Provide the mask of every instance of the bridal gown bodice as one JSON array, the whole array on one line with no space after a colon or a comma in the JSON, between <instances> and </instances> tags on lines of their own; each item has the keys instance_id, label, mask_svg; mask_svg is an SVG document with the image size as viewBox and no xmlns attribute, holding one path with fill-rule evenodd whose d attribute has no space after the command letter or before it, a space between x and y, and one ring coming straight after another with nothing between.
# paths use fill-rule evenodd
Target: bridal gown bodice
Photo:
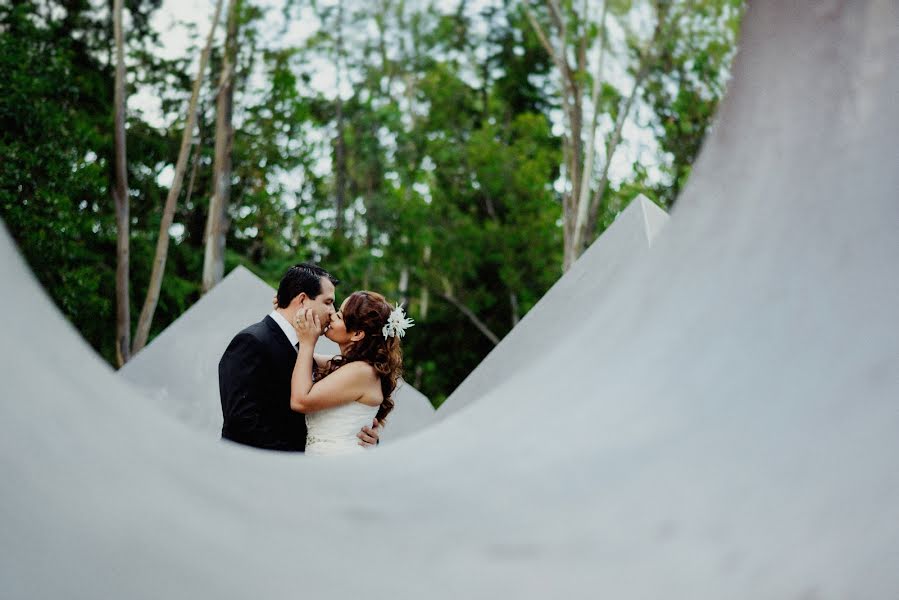
<instances>
[{"instance_id":1,"label":"bridal gown bodice","mask_svg":"<svg viewBox=\"0 0 899 600\"><path fill-rule=\"evenodd\" d=\"M356 436L362 428L366 426L370 427L379 407L366 405L359 402L352 402L335 407L315 412L306 415L307 435L305 451L307 455L344 454L365 451L362 447L358 445L359 440Z\"/></svg>"}]
</instances>

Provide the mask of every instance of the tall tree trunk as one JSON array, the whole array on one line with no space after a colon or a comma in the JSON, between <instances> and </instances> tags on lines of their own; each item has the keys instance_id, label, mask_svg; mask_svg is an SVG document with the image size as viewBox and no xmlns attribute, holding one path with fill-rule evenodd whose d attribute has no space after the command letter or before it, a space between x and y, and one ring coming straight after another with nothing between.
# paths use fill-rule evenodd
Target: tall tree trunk
<instances>
[{"instance_id":1,"label":"tall tree trunk","mask_svg":"<svg viewBox=\"0 0 899 600\"><path fill-rule=\"evenodd\" d=\"M347 174L346 169L346 152L344 126L343 104L338 91L336 103L337 134L334 142L335 164L335 206L336 212L335 235L339 237L343 235L344 225L344 214L346 207Z\"/></svg>"},{"instance_id":2,"label":"tall tree trunk","mask_svg":"<svg viewBox=\"0 0 899 600\"><path fill-rule=\"evenodd\" d=\"M590 187L595 159L596 139L596 133L600 109L599 102L606 43L606 20L608 12L608 0L603 5L602 15L600 20L599 33L600 39L595 76L594 75L591 97L593 112L586 144L584 163L581 180L580 193L576 203L576 211L575 222L571 244L576 259L581 253L584 224L587 218L591 194Z\"/></svg>"},{"instance_id":3,"label":"tall tree trunk","mask_svg":"<svg viewBox=\"0 0 899 600\"><path fill-rule=\"evenodd\" d=\"M224 256L228 226L227 209L230 201L232 172L232 152L234 132L232 121L238 21L238 0L229 0L227 16L227 30L216 105L216 131L213 176L213 193L210 201L204 238L205 242L202 281L202 292L206 293L222 280L224 273Z\"/></svg>"},{"instance_id":4,"label":"tall tree trunk","mask_svg":"<svg viewBox=\"0 0 899 600\"><path fill-rule=\"evenodd\" d=\"M595 233L599 212L608 182L608 178L611 161L614 156L620 142L624 124L629 115L636 97L648 71L648 64L645 64L636 75L634 85L631 93L620 110L619 117L606 149L606 158L599 181L590 201L588 218L581 225L581 233L578 237L578 245L576 249L578 256L587 248Z\"/></svg>"},{"instance_id":5,"label":"tall tree trunk","mask_svg":"<svg viewBox=\"0 0 899 600\"><path fill-rule=\"evenodd\" d=\"M167 258L169 239L169 229L172 223L185 172L191 145L191 140L196 120L196 108L204 73L206 69L216 29L220 18L223 0L217 0L211 25L204 49L201 54L197 74L195 79L186 117L186 121L172 184L167 197L163 212L153 265L147 293L136 330L132 353L138 353L146 344L158 301Z\"/></svg>"},{"instance_id":6,"label":"tall tree trunk","mask_svg":"<svg viewBox=\"0 0 899 600\"><path fill-rule=\"evenodd\" d=\"M343 234L344 222L344 213L346 206L346 189L347 185L346 156L343 104L341 96L342 73L343 67L344 42L342 33L343 25L343 1L339 0L338 8L336 63L337 80L336 103L336 137L334 143L336 187L335 192L336 217L335 228L335 236L339 237Z\"/></svg>"},{"instance_id":7,"label":"tall tree trunk","mask_svg":"<svg viewBox=\"0 0 899 600\"><path fill-rule=\"evenodd\" d=\"M421 323L427 320L429 310L430 294L429 289L425 284L421 288L419 302L419 311L416 320ZM415 368L414 381L413 386L420 389L423 377L423 366L420 362ZM425 269L427 269L431 256L431 246L424 247L422 262Z\"/></svg>"},{"instance_id":8,"label":"tall tree trunk","mask_svg":"<svg viewBox=\"0 0 899 600\"><path fill-rule=\"evenodd\" d=\"M632 109L635 100L656 58L655 46L664 41L664 31L668 20L664 5L657 3L657 22L651 39L642 53L639 66L635 75L631 93L620 108L614 131L608 141L606 149L606 157L599 181L590 202L588 218L583 224L583 232L580 236L580 244L577 250L579 255L594 237L600 209L607 185L611 161L620 143L624 124Z\"/></svg>"},{"instance_id":9,"label":"tall tree trunk","mask_svg":"<svg viewBox=\"0 0 899 600\"><path fill-rule=\"evenodd\" d=\"M657 57L656 48L661 44L665 44L672 33L668 28L679 21L679 15L669 13L672 5L658 0L654 4L656 15L656 23L651 38L641 53L640 63L635 74L633 86L630 94L619 109L618 119L606 147L606 159L597 185L590 201L588 217L582 225L583 231L579 237L578 254L582 253L595 235L599 213L608 183L610 165L621 139L624 124L629 115L641 87ZM688 3L681 9L685 11L692 10L692 3Z\"/></svg>"},{"instance_id":10,"label":"tall tree trunk","mask_svg":"<svg viewBox=\"0 0 899 600\"><path fill-rule=\"evenodd\" d=\"M576 202L580 195L584 145L582 128L583 118L583 103L579 82L584 69L585 53L578 49L583 46L575 39L573 43L577 64L574 71L568 61L569 51L569 25L565 20L560 6L557 0L546 0L549 16L558 33L560 40L560 47L555 51L557 56L555 60L560 71L562 100L568 125L568 136L562 140L568 146L569 168L568 176L570 188L564 198L565 205L563 214L565 247L563 268L566 272L577 257L573 251L574 221L576 214Z\"/></svg>"},{"instance_id":11,"label":"tall tree trunk","mask_svg":"<svg viewBox=\"0 0 899 600\"><path fill-rule=\"evenodd\" d=\"M404 266L401 270L398 288L399 296L400 294L399 302L403 307L408 305L409 272L409 268Z\"/></svg>"},{"instance_id":12,"label":"tall tree trunk","mask_svg":"<svg viewBox=\"0 0 899 600\"><path fill-rule=\"evenodd\" d=\"M429 288L426 286L422 286L419 301L420 320L426 320L429 308L430 296ZM426 245L423 252L422 263L424 268L427 269L431 258L431 245Z\"/></svg>"},{"instance_id":13,"label":"tall tree trunk","mask_svg":"<svg viewBox=\"0 0 899 600\"><path fill-rule=\"evenodd\" d=\"M130 207L127 172L126 133L125 127L126 115L126 89L124 55L124 37L122 24L123 0L114 0L113 13L113 23L116 52L116 63L114 91L114 168L115 180L112 191L115 207L117 232L116 267L116 358L119 368L130 359L130 293L129 289L130 237Z\"/></svg>"},{"instance_id":14,"label":"tall tree trunk","mask_svg":"<svg viewBox=\"0 0 899 600\"><path fill-rule=\"evenodd\" d=\"M568 31L559 6L556 0L546 0L547 9L560 41L560 48L555 47L527 1L523 5L526 16L539 40L558 70L560 79L560 95L567 131L562 140L564 161L567 183L562 199L563 247L563 270L567 271L577 257L573 252L574 222L576 215L576 202L580 195L580 176L583 164L583 143L582 138L583 104L581 99L577 73L573 72L568 60Z\"/></svg>"},{"instance_id":15,"label":"tall tree trunk","mask_svg":"<svg viewBox=\"0 0 899 600\"><path fill-rule=\"evenodd\" d=\"M608 180L610 164L621 140L622 130L653 59L655 46L664 41L661 33L668 22L676 23L676 19L667 19L670 3L658 0L652 5L658 16L652 37L642 54L631 93L622 103L612 132L605 145L606 153L597 184L593 186L598 107L603 60L605 55L606 20L610 2L604 2L599 24L599 50L591 97L594 112L590 125L584 126L584 99L582 95L582 82L587 73L587 38L590 28L586 13L588 2L581 2L581 16L573 13L578 20L574 27L569 27L558 0L545 0L550 23L550 30L543 27L527 1L523 6L529 22L559 72L561 83L560 94L567 131L562 140L566 183L563 196L563 270L567 271L582 253L595 232L599 209ZM569 63L569 54L577 59L574 69ZM578 38L568 42L569 28ZM552 38L547 32L554 33Z\"/></svg>"}]
</instances>

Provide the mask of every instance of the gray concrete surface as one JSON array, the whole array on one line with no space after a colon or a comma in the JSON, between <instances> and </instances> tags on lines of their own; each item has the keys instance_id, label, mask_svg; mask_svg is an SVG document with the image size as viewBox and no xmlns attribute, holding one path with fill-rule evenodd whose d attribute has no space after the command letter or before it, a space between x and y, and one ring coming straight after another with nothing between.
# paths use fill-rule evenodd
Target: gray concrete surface
<instances>
[{"instance_id":1,"label":"gray concrete surface","mask_svg":"<svg viewBox=\"0 0 899 600\"><path fill-rule=\"evenodd\" d=\"M437 413L440 420L487 395L489 391L529 364L542 358L542 354L537 350L546 344L553 331L558 331L557 338L567 335L569 325L585 319L593 313L597 304L615 283L620 272L646 256L654 240L668 221L667 213L641 194L631 202L616 218L614 222L584 253L461 384L441 405Z\"/></svg>"},{"instance_id":2,"label":"gray concrete surface","mask_svg":"<svg viewBox=\"0 0 899 600\"><path fill-rule=\"evenodd\" d=\"M220 436L222 421L218 385L218 363L224 350L234 335L245 327L260 320L270 309L274 289L244 267L237 267L217 286L203 297L161 333L117 373L136 386L142 394L167 413L212 439ZM391 442L428 425L435 419L435 412L429 400L409 384L402 382L395 393L396 406L382 437L384 442ZM339 351L337 344L321 337L315 351L325 354L334 354ZM348 294L348 290L338 289L338 297Z\"/></svg>"},{"instance_id":3,"label":"gray concrete surface","mask_svg":"<svg viewBox=\"0 0 899 600\"><path fill-rule=\"evenodd\" d=\"M4 233L0 234L0 362L3 366L0 451L2 533L0 575L6 598L390 598L841 599L890 600L899 596L899 335L899 254L896 152L899 137L897 4L889 0L770 2L751 3L728 96L677 209L649 255L621 274L589 316L548 332L535 360L463 410L416 434L361 456L321 461L268 453L208 440L149 402L95 357L40 290Z\"/></svg>"}]
</instances>

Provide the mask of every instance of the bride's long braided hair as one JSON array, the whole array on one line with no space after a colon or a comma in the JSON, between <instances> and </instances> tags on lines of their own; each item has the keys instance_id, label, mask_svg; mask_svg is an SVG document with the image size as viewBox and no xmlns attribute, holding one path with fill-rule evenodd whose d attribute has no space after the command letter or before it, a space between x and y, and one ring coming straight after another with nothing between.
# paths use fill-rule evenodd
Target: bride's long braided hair
<instances>
[{"instance_id":1,"label":"bride's long braided hair","mask_svg":"<svg viewBox=\"0 0 899 600\"><path fill-rule=\"evenodd\" d=\"M384 337L382 330L392 310L384 296L375 292L367 291L356 291L348 297L342 311L343 320L348 333L361 331L366 334L361 340L351 343L344 354L335 355L319 373L319 377L324 377L344 365L356 361L365 361L375 369L379 376L383 399L375 418L382 424L395 405L392 396L402 372L403 357L399 337Z\"/></svg>"}]
</instances>

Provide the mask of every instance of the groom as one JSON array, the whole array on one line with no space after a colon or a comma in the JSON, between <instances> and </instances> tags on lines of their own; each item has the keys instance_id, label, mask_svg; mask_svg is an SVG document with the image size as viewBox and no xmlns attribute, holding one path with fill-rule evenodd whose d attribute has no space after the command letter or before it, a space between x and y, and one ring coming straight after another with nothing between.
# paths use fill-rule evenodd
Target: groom
<instances>
[{"instance_id":1,"label":"groom","mask_svg":"<svg viewBox=\"0 0 899 600\"><path fill-rule=\"evenodd\" d=\"M233 338L219 364L219 384L223 417L222 438L258 448L287 451L304 451L306 438L305 416L290 409L290 384L299 346L292 320L299 309L311 309L325 326L335 312L335 285L339 282L326 271L315 265L302 263L290 268L280 282L277 294L277 307L260 322L246 328ZM358 435L361 445L370 446L378 442L378 429L365 427Z\"/></svg>"}]
</instances>

